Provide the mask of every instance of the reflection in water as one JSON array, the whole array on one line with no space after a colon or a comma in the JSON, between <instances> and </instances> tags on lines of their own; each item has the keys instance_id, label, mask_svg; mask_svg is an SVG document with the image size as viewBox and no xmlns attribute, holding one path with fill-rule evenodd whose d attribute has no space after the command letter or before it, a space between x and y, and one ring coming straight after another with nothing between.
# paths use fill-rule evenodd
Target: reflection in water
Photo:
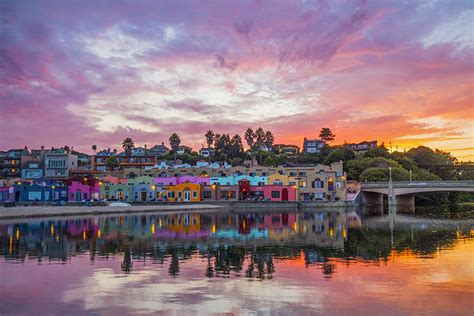
<instances>
[{"instance_id":1,"label":"reflection in water","mask_svg":"<svg viewBox=\"0 0 474 316\"><path fill-rule=\"evenodd\" d=\"M396 214L389 212L388 223L367 226L355 212L331 212L277 213L247 213L243 214L215 213L187 213L164 215L122 216L103 216L58 220L34 220L21 223L1 225L0 246L0 255L5 259L0 266L11 263L24 263L17 272L28 274L27 267L36 262L41 265L48 263L72 263L69 273L73 273L84 257L92 264L120 269L124 275L138 275L149 266L163 266L168 276L175 280L228 280L241 277L250 280L273 282L277 279L288 279L299 278L300 286L308 286L304 277L297 277L302 266L312 272L317 270L323 279L332 280L337 274L346 275L345 269L360 263L384 267L397 256L431 259L442 249L452 249L457 241L472 239L472 225L430 225L418 222L405 224L397 223ZM200 273L190 275L195 269Z\"/></svg>"}]
</instances>

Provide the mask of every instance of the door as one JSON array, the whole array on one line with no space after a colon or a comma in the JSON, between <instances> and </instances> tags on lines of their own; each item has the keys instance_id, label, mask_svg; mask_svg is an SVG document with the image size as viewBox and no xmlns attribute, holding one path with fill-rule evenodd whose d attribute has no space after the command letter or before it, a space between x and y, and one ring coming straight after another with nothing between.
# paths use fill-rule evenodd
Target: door
<instances>
[{"instance_id":1,"label":"door","mask_svg":"<svg viewBox=\"0 0 474 316\"><path fill-rule=\"evenodd\" d=\"M141 194L141 201L144 202L147 200L147 193L146 191L142 191Z\"/></svg>"},{"instance_id":2,"label":"door","mask_svg":"<svg viewBox=\"0 0 474 316\"><path fill-rule=\"evenodd\" d=\"M190 189L188 188L186 188L184 192L184 201L190 201L191 193L190 194Z\"/></svg>"},{"instance_id":3,"label":"door","mask_svg":"<svg viewBox=\"0 0 474 316\"><path fill-rule=\"evenodd\" d=\"M20 191L16 191L15 194L15 201L18 202L20 201Z\"/></svg>"},{"instance_id":4,"label":"door","mask_svg":"<svg viewBox=\"0 0 474 316\"><path fill-rule=\"evenodd\" d=\"M287 188L283 188L282 191L282 201L288 201L288 190Z\"/></svg>"},{"instance_id":5,"label":"door","mask_svg":"<svg viewBox=\"0 0 474 316\"><path fill-rule=\"evenodd\" d=\"M76 201L82 201L82 192L78 191L77 193L76 191Z\"/></svg>"}]
</instances>

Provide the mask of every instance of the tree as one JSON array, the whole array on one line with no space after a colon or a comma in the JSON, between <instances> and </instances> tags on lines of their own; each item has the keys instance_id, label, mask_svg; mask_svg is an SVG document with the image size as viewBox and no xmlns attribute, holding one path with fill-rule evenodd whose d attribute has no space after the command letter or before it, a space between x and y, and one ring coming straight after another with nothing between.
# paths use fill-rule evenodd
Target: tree
<instances>
[{"instance_id":1,"label":"tree","mask_svg":"<svg viewBox=\"0 0 474 316\"><path fill-rule=\"evenodd\" d=\"M360 181L374 182L378 182L382 181L385 182L389 181L390 174L389 168L372 167L374 168L369 168L363 171L360 176ZM393 181L405 181L409 180L409 172L401 167L392 168L392 177Z\"/></svg>"},{"instance_id":2,"label":"tree","mask_svg":"<svg viewBox=\"0 0 474 316\"><path fill-rule=\"evenodd\" d=\"M383 143L382 145L375 148L373 148L367 151L364 155L364 156L369 157L378 157L391 158L391 155L386 147L385 147Z\"/></svg>"},{"instance_id":3,"label":"tree","mask_svg":"<svg viewBox=\"0 0 474 316\"><path fill-rule=\"evenodd\" d=\"M66 144L63 148L66 153L70 153L71 151L70 147L67 145Z\"/></svg>"},{"instance_id":4,"label":"tree","mask_svg":"<svg viewBox=\"0 0 474 316\"><path fill-rule=\"evenodd\" d=\"M208 147L211 147L213 145L214 141L214 137L215 135L213 131L212 130L208 130L205 134L205 136Z\"/></svg>"},{"instance_id":5,"label":"tree","mask_svg":"<svg viewBox=\"0 0 474 316\"><path fill-rule=\"evenodd\" d=\"M122 147L125 151L127 155L129 155L131 154L131 150L135 147L134 142L132 139L127 137L122 142Z\"/></svg>"},{"instance_id":6,"label":"tree","mask_svg":"<svg viewBox=\"0 0 474 316\"><path fill-rule=\"evenodd\" d=\"M322 128L320 133L318 137L326 143L333 141L336 135L334 135L330 129L325 127L323 128Z\"/></svg>"},{"instance_id":7,"label":"tree","mask_svg":"<svg viewBox=\"0 0 474 316\"><path fill-rule=\"evenodd\" d=\"M118 161L117 157L113 156L109 156L106 160L106 165L109 170L113 172L119 165L119 161Z\"/></svg>"},{"instance_id":8,"label":"tree","mask_svg":"<svg viewBox=\"0 0 474 316\"><path fill-rule=\"evenodd\" d=\"M267 148L267 149L271 150L274 142L274 136L272 132L268 130L268 131L265 132L264 141L264 143Z\"/></svg>"},{"instance_id":9,"label":"tree","mask_svg":"<svg viewBox=\"0 0 474 316\"><path fill-rule=\"evenodd\" d=\"M249 151L252 162L253 165L253 155L254 143L254 139L255 135L253 130L250 128L249 128L245 131L244 138L248 146L249 146Z\"/></svg>"},{"instance_id":10,"label":"tree","mask_svg":"<svg viewBox=\"0 0 474 316\"><path fill-rule=\"evenodd\" d=\"M92 151L93 150L95 156L97 148L97 147L95 144L91 146Z\"/></svg>"},{"instance_id":11,"label":"tree","mask_svg":"<svg viewBox=\"0 0 474 316\"><path fill-rule=\"evenodd\" d=\"M346 162L354 159L356 157L355 156L354 152L350 149L346 147L338 147L330 152L324 160L323 164L327 165L331 164L335 162L342 161Z\"/></svg>"},{"instance_id":12,"label":"tree","mask_svg":"<svg viewBox=\"0 0 474 316\"><path fill-rule=\"evenodd\" d=\"M169 142L172 149L174 153L174 164L176 164L177 156L177 152L179 149L179 148L181 141L180 137L175 133L172 133L169 138Z\"/></svg>"},{"instance_id":13,"label":"tree","mask_svg":"<svg viewBox=\"0 0 474 316\"><path fill-rule=\"evenodd\" d=\"M252 149L254 142L254 133L252 129L250 128L249 128L245 131L244 138L245 140L248 146L249 146L249 150L253 150Z\"/></svg>"},{"instance_id":14,"label":"tree","mask_svg":"<svg viewBox=\"0 0 474 316\"><path fill-rule=\"evenodd\" d=\"M256 139L255 143L256 147L257 150L261 150L262 148L265 144L265 137L266 135L264 130L260 127L255 130L255 135L254 135Z\"/></svg>"},{"instance_id":15,"label":"tree","mask_svg":"<svg viewBox=\"0 0 474 316\"><path fill-rule=\"evenodd\" d=\"M242 140L240 136L241 135L235 134L230 140L230 146L229 150L228 157L231 160L235 159L239 159L243 157L243 147Z\"/></svg>"}]
</instances>

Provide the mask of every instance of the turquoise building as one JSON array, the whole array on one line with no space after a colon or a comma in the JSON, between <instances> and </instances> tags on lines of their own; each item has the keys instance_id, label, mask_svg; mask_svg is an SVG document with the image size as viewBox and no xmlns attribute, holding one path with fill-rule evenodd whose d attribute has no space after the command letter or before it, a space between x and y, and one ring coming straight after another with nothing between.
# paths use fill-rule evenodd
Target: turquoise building
<instances>
[{"instance_id":1,"label":"turquoise building","mask_svg":"<svg viewBox=\"0 0 474 316\"><path fill-rule=\"evenodd\" d=\"M238 175L231 175L233 176L217 177L211 177L210 180L210 184L227 185L238 185L240 180L247 180L249 181L251 186L256 186L267 185L268 183L268 176L260 176Z\"/></svg>"}]
</instances>

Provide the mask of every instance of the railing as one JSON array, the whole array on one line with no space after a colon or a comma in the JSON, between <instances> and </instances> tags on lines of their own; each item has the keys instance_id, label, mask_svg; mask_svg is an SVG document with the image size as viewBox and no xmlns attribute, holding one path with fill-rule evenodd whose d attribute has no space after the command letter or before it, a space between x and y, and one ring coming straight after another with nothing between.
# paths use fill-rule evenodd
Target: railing
<instances>
[{"instance_id":1,"label":"railing","mask_svg":"<svg viewBox=\"0 0 474 316\"><path fill-rule=\"evenodd\" d=\"M468 180L464 181L411 181L413 182L407 181L394 181L393 184L394 187L470 187L474 187L474 180ZM361 182L361 188L384 188L388 187L388 182Z\"/></svg>"}]
</instances>

